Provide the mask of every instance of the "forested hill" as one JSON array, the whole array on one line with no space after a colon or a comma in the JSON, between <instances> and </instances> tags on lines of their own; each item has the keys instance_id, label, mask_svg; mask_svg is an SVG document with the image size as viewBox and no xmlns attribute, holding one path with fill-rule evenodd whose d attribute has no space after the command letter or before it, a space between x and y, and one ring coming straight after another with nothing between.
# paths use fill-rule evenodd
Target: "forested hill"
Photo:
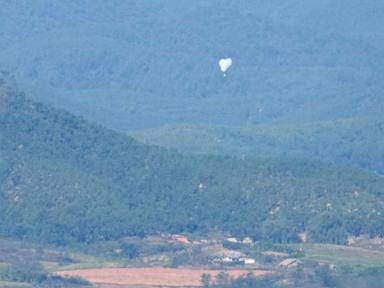
<instances>
[{"instance_id":1,"label":"forested hill","mask_svg":"<svg viewBox=\"0 0 384 288\"><path fill-rule=\"evenodd\" d=\"M128 137L89 123L68 113L48 107L27 99L8 85L6 81L0 80L0 234L4 236L31 239L64 245L79 241L93 241L101 239L114 239L127 235L142 235L166 231L171 232L206 232L215 227L239 236L249 235L257 239L268 239L276 242L297 241L297 232L308 231L311 241L343 242L347 234L371 233L375 235L383 232L381 216L384 211L383 195L384 179L367 172L296 159L264 159L240 160L224 157L187 156L159 148L143 145Z\"/></svg>"},{"instance_id":2,"label":"forested hill","mask_svg":"<svg viewBox=\"0 0 384 288\"><path fill-rule=\"evenodd\" d=\"M383 127L384 96L384 53L384 1L372 0L368 4L360 0L283 1L247 0L171 0L167 1L149 0L82 0L19 0L15 1L2 1L0 12L0 69L9 71L16 76L20 86L32 97L57 106L113 129L134 135L148 143L177 148L183 151L237 155L285 155L324 159L334 163L354 165L384 174ZM233 65L224 78L217 64L221 57L232 57ZM179 139L192 139L185 142Z\"/></svg>"},{"instance_id":3,"label":"forested hill","mask_svg":"<svg viewBox=\"0 0 384 288\"><path fill-rule=\"evenodd\" d=\"M323 121L308 123L289 123L253 125L248 125L241 127L228 127L180 124L168 125L162 127L140 131L133 134L135 138L145 143L154 144L165 147L171 147L175 149L203 154L215 154L230 155L240 157L258 156L271 157L286 156L310 159L319 159L333 163L359 167L373 171L384 176L384 118L380 115L372 115L372 117L352 118L341 119L333 121Z\"/></svg>"}]
</instances>

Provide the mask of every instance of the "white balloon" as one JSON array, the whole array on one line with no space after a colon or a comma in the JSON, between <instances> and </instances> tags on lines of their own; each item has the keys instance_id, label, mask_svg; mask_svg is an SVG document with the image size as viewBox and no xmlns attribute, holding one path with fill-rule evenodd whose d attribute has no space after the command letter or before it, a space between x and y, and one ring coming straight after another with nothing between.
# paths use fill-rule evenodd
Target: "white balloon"
<instances>
[{"instance_id":1,"label":"white balloon","mask_svg":"<svg viewBox=\"0 0 384 288\"><path fill-rule=\"evenodd\" d=\"M218 65L219 63L219 66L222 72L224 73L231 67L233 62L231 58L226 58L224 59L220 59Z\"/></svg>"}]
</instances>

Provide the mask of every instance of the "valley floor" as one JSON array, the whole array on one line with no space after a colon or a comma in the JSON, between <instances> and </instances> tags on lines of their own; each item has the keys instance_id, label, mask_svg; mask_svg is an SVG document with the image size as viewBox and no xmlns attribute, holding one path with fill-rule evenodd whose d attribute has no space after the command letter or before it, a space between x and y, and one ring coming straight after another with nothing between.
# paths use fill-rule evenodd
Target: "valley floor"
<instances>
[{"instance_id":1,"label":"valley floor","mask_svg":"<svg viewBox=\"0 0 384 288\"><path fill-rule=\"evenodd\" d=\"M198 268L170 268L153 267L149 268L107 268L60 271L55 274L65 277L80 277L88 281L93 284L119 285L138 286L151 287L155 286L166 287L201 287L201 277L205 274L207 274L214 278L220 273L227 273L230 277L237 278L251 273L256 276L265 276L274 272L266 270L242 269L237 269L217 270Z\"/></svg>"},{"instance_id":2,"label":"valley floor","mask_svg":"<svg viewBox=\"0 0 384 288\"><path fill-rule=\"evenodd\" d=\"M349 245L312 244L308 243L283 245L271 244L231 242L236 238L227 238L223 235L216 238L176 235L162 235L143 238L128 238L115 242L103 242L81 248L70 248L45 247L34 244L9 240L0 240L0 288L52 287L35 285L42 273L51 277L61 276L62 282L57 287L87 287L87 282L75 282L82 278L94 287L101 288L201 287L202 276L207 273L213 281L221 272L233 279L252 273L258 279L270 278L275 283L283 283L286 288L295 287L298 278L303 287L328 287L326 286L311 286L310 281L328 281L334 277L361 277L377 279L384 266L384 239L363 237L351 238ZM137 254L128 256L119 247L134 249L139 246ZM254 263L246 265L235 259L254 259Z\"/></svg>"}]
</instances>

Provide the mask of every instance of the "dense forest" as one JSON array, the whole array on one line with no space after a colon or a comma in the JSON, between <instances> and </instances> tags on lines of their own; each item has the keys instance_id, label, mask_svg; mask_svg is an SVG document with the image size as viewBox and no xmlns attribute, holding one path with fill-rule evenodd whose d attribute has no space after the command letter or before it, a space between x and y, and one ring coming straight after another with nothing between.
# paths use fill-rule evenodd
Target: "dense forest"
<instances>
[{"instance_id":1,"label":"dense forest","mask_svg":"<svg viewBox=\"0 0 384 288\"><path fill-rule=\"evenodd\" d=\"M384 0L336 0L236 0L35 0L1 1L0 24L0 287L79 288L120 285L153 286L198 286L206 288L382 288L384 281L384 28ZM223 61L232 65L223 69Z\"/></svg>"},{"instance_id":2,"label":"dense forest","mask_svg":"<svg viewBox=\"0 0 384 288\"><path fill-rule=\"evenodd\" d=\"M288 3L274 0L235 1L203 0L140 1L66 0L3 1L0 12L1 38L0 69L4 69L16 76L19 86L31 97L61 108L118 131L127 133L147 143L176 148L181 151L234 156L287 156L324 160L337 164L352 165L384 174L383 116L384 62L383 48L384 2L375 0L367 4L359 0L319 1L293 0ZM222 57L232 57L234 64L224 78L216 63Z\"/></svg>"},{"instance_id":3,"label":"dense forest","mask_svg":"<svg viewBox=\"0 0 384 288\"><path fill-rule=\"evenodd\" d=\"M286 155L309 159L321 159L328 162L364 168L380 174L384 173L384 136L384 118L376 115L369 117L341 119L333 121L325 121L291 124L276 124L248 125L241 127L227 127L177 124L156 128L142 130L132 134L135 138L145 143L154 144L179 150L193 152L197 154L205 154L230 155L240 157L268 157L272 156L279 157Z\"/></svg>"},{"instance_id":4,"label":"dense forest","mask_svg":"<svg viewBox=\"0 0 384 288\"><path fill-rule=\"evenodd\" d=\"M4 79L0 81L0 197L0 234L4 236L42 241L62 245L123 237L129 235L141 236L161 232L193 232L204 233L212 229L219 229L240 237L246 236L276 242L298 242L297 233L307 231L310 241L344 243L348 234L368 233L373 236L382 234L384 230L382 218L384 211L383 195L384 179L372 172L297 158L272 157L239 159L223 156L191 156L153 146L144 145L125 135L106 129L65 112L28 99Z\"/></svg>"},{"instance_id":5,"label":"dense forest","mask_svg":"<svg viewBox=\"0 0 384 288\"><path fill-rule=\"evenodd\" d=\"M127 131L173 123L205 124L241 126L248 123L252 124L289 121L295 123L344 118L373 116L381 113L384 104L381 95L383 89L382 12L384 7L382 1L372 1L369 6L359 0L319 1L292 0L289 4L278 1L211 1L197 0L192 3L188 0L160 2L153 0L143 2L138 0L120 1L85 0L81 1L38 0L34 1L4 1L0 14L0 23L2 27L0 66L16 76L22 88L35 97L88 117L116 129ZM225 78L216 64L221 57L232 57L235 63Z\"/></svg>"}]
</instances>

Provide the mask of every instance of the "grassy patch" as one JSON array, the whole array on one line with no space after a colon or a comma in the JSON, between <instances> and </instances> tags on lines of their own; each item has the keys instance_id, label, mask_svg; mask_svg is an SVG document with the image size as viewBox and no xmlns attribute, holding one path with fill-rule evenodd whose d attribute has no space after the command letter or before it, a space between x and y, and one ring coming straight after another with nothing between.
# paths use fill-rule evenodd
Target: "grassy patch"
<instances>
[{"instance_id":1,"label":"grassy patch","mask_svg":"<svg viewBox=\"0 0 384 288\"><path fill-rule=\"evenodd\" d=\"M107 260L97 257L83 254L79 253L70 253L70 257L74 260L75 260L75 263L71 263L66 265L62 265L57 267L53 267L49 270L56 270L54 271L65 270L88 269L93 268L113 268L124 267L124 263L123 263L119 261L113 261Z\"/></svg>"},{"instance_id":2,"label":"grassy patch","mask_svg":"<svg viewBox=\"0 0 384 288\"><path fill-rule=\"evenodd\" d=\"M325 244L303 244L296 247L302 248L305 253L305 258L311 260L327 262L336 264L349 265L357 265L369 267L379 267L384 266L384 252L375 250L371 250L362 248L342 246L337 245Z\"/></svg>"},{"instance_id":3,"label":"grassy patch","mask_svg":"<svg viewBox=\"0 0 384 288\"><path fill-rule=\"evenodd\" d=\"M14 288L21 287L32 287L31 284L25 283L16 282L4 281L0 280L0 287L5 288L10 287Z\"/></svg>"}]
</instances>

